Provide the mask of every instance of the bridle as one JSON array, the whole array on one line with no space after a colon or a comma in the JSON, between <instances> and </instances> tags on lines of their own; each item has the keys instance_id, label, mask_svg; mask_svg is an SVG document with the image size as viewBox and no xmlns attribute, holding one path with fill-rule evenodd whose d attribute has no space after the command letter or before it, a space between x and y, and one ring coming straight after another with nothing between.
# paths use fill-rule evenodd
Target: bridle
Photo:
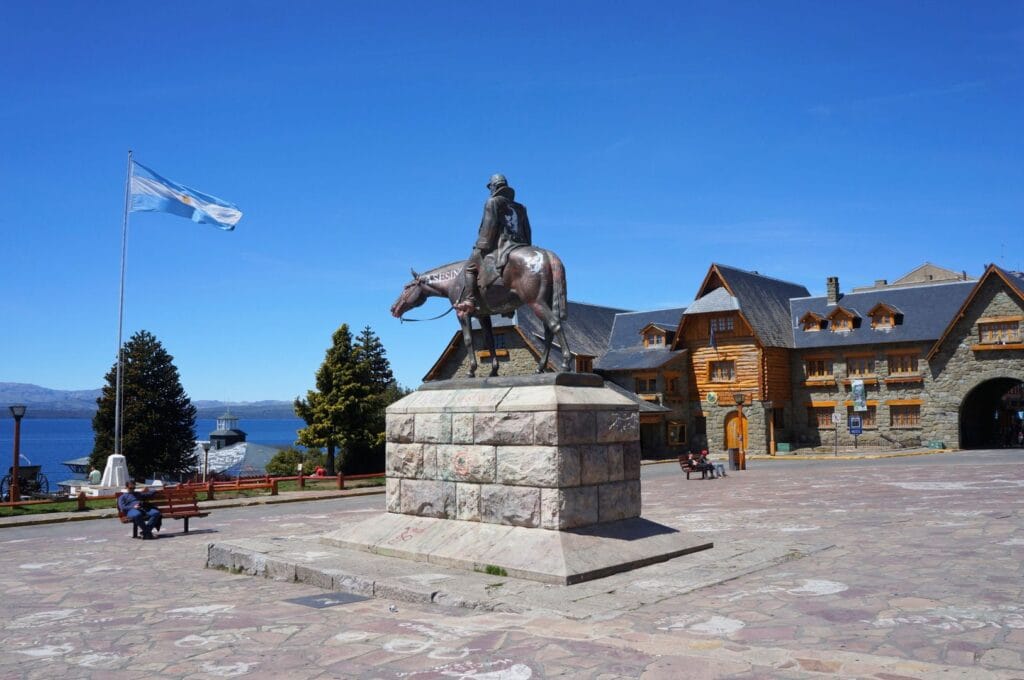
<instances>
[{"instance_id":1,"label":"bridle","mask_svg":"<svg viewBox=\"0 0 1024 680\"><path fill-rule=\"evenodd\" d=\"M448 297L445 293L428 281L422 276L416 275L414 271L415 283L416 287L424 288L438 296L443 297ZM433 317L422 319L413 319L404 317L400 317L400 322L420 322L436 320L441 318L453 311L456 308L450 304L449 308L441 314Z\"/></svg>"}]
</instances>

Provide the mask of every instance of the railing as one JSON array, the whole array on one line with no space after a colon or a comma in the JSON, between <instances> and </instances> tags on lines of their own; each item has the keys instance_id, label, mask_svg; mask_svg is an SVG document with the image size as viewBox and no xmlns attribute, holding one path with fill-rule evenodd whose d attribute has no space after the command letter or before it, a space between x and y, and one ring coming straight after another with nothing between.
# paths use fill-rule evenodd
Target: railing
<instances>
[{"instance_id":1,"label":"railing","mask_svg":"<svg viewBox=\"0 0 1024 680\"><path fill-rule=\"evenodd\" d=\"M383 478L387 475L383 472L370 474L350 475L339 474L332 476L302 475L283 477L272 477L268 476L245 478L240 477L229 481L185 482L176 486L198 492L206 491L206 500L215 500L216 492L224 492L258 490L269 490L272 497L279 494L279 482L296 481L299 489L305 489L307 484L314 485L329 481L337 490L345 490L346 481ZM0 507L15 507L64 503L76 500L77 510L87 510L87 501L116 500L116 495L106 495L88 496L82 491L76 497L0 502Z\"/></svg>"}]
</instances>

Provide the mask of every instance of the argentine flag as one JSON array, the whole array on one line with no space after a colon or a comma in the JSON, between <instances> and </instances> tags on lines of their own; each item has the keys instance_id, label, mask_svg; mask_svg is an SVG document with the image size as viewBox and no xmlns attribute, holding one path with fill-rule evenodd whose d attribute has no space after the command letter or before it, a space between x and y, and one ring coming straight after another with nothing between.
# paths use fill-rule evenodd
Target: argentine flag
<instances>
[{"instance_id":1,"label":"argentine flag","mask_svg":"<svg viewBox=\"0 0 1024 680\"><path fill-rule=\"evenodd\" d=\"M212 224L223 230L232 231L242 216L242 212L234 205L213 196L199 192L166 179L139 163L132 161L132 173L130 181L131 212L148 211L164 212L188 218L195 222Z\"/></svg>"}]
</instances>

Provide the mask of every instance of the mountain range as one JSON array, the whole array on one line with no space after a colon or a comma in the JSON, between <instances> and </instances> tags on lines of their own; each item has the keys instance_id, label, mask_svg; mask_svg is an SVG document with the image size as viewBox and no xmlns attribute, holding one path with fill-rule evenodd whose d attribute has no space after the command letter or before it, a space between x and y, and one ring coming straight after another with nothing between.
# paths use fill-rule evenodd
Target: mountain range
<instances>
[{"instance_id":1,"label":"mountain range","mask_svg":"<svg viewBox=\"0 0 1024 680\"><path fill-rule=\"evenodd\" d=\"M55 390L31 384L0 382L0 406L15 404L26 404L26 418L91 418L97 410L97 400L101 394L101 389L85 390ZM233 415L248 419L275 419L295 417L292 401L267 400L252 402L229 402L213 400L192 400L197 409L197 418L216 418L229 409Z\"/></svg>"}]
</instances>

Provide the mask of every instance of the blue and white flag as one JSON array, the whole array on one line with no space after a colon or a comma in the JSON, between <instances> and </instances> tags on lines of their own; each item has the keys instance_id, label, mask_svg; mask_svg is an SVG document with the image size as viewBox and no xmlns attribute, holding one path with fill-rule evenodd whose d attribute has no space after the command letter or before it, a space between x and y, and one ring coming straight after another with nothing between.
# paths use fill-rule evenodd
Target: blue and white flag
<instances>
[{"instance_id":1,"label":"blue and white flag","mask_svg":"<svg viewBox=\"0 0 1024 680\"><path fill-rule=\"evenodd\" d=\"M132 161L132 174L130 180L131 212L152 211L164 212L188 218L195 222L212 224L223 230L232 231L242 216L242 212L234 205L211 195L205 194L166 179L139 163Z\"/></svg>"}]
</instances>

